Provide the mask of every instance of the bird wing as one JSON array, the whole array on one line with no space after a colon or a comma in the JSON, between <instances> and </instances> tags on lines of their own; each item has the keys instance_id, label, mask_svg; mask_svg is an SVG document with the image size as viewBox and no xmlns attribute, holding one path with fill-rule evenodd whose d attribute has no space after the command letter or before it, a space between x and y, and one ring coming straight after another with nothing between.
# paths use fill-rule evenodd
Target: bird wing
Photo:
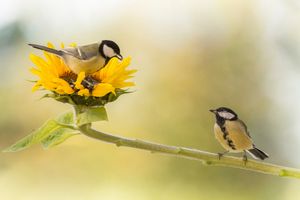
<instances>
[{"instance_id":1,"label":"bird wing","mask_svg":"<svg viewBox=\"0 0 300 200\"><path fill-rule=\"evenodd\" d=\"M75 57L79 59L82 59L80 54L79 53L77 49L77 47L69 47L65 48L61 50L64 54L69 55Z\"/></svg>"},{"instance_id":2,"label":"bird wing","mask_svg":"<svg viewBox=\"0 0 300 200\"><path fill-rule=\"evenodd\" d=\"M253 147L253 143L251 138L250 137L245 125L241 120L237 120L229 121L231 120L226 120L225 125L226 130L228 134L227 139L228 145L233 149L236 151L240 151L249 149Z\"/></svg>"},{"instance_id":3,"label":"bird wing","mask_svg":"<svg viewBox=\"0 0 300 200\"><path fill-rule=\"evenodd\" d=\"M237 121L239 121L244 128L247 135L251 138L250 134L246 125L242 120L238 119Z\"/></svg>"},{"instance_id":4,"label":"bird wing","mask_svg":"<svg viewBox=\"0 0 300 200\"><path fill-rule=\"evenodd\" d=\"M91 58L99 55L99 43L92 43L94 44L90 44L81 46L73 47L69 47L62 49L63 52L67 54L75 57L81 60L89 60Z\"/></svg>"}]
</instances>

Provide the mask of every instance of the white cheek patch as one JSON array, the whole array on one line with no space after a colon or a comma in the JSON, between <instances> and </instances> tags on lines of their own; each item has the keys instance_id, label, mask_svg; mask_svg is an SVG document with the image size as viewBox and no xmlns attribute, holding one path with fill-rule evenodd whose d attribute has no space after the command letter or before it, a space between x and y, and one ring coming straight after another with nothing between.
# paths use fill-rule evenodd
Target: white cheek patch
<instances>
[{"instance_id":1,"label":"white cheek patch","mask_svg":"<svg viewBox=\"0 0 300 200\"><path fill-rule=\"evenodd\" d=\"M235 115L231 113L224 111L220 112L218 112L218 115L225 119L231 119L235 117Z\"/></svg>"},{"instance_id":2,"label":"white cheek patch","mask_svg":"<svg viewBox=\"0 0 300 200\"><path fill-rule=\"evenodd\" d=\"M106 45L104 45L103 48L103 52L106 57L110 58L116 55L116 54L113 49L109 47Z\"/></svg>"}]
</instances>

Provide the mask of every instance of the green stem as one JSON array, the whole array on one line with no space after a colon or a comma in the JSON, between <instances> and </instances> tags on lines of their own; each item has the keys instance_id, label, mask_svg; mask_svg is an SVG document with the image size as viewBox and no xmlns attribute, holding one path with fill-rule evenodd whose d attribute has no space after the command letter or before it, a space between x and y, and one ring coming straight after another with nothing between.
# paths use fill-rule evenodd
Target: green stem
<instances>
[{"instance_id":1,"label":"green stem","mask_svg":"<svg viewBox=\"0 0 300 200\"><path fill-rule=\"evenodd\" d=\"M150 151L154 153L162 153L166 154L171 155L202 161L203 164L215 166L221 166L238 168L277 176L297 178L300 179L300 170L298 169L290 168L267 163L254 160L248 160L246 163L240 158L229 156L224 156L219 160L218 154L182 147L172 146L161 144L135 139L130 139L105 133L91 129L91 124L86 124L77 128L84 134L92 138L110 143L116 144L118 146L122 146L146 150Z\"/></svg>"},{"instance_id":2,"label":"green stem","mask_svg":"<svg viewBox=\"0 0 300 200\"><path fill-rule=\"evenodd\" d=\"M268 174L277 176L286 177L296 178L300 179L300 169L291 168L272 164L254 160L251 159L246 162L241 158L230 156L222 156L220 160L218 154L217 154L189 148L173 146L155 143L137 139L131 139L114 135L109 134L98 131L91 128L91 123L75 128L83 134L92 138L117 145L119 147L121 146L134 148L138 149L147 150L153 153L161 153L200 161L205 165L230 167L253 171L260 173ZM86 111L87 107L81 106L74 106L75 118L75 122L77 121L76 118L77 115Z\"/></svg>"}]
</instances>

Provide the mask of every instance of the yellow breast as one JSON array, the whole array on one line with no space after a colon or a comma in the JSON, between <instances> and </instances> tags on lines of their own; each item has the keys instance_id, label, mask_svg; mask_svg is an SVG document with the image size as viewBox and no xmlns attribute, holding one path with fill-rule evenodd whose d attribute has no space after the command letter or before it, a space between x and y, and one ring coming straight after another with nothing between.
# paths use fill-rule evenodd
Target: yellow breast
<instances>
[{"instance_id":1,"label":"yellow breast","mask_svg":"<svg viewBox=\"0 0 300 200\"><path fill-rule=\"evenodd\" d=\"M249 149L253 148L252 140L251 139L248 135L244 126L238 121L225 121L225 124L224 124L227 135L224 139L224 134L218 124L215 124L214 129L216 139L217 139L224 149L225 149L231 152L240 152Z\"/></svg>"}]
</instances>

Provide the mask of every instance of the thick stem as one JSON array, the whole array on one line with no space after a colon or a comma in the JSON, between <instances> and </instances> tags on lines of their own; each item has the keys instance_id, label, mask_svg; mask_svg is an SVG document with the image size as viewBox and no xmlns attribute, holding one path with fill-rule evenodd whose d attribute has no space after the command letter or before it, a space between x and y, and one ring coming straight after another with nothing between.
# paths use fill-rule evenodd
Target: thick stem
<instances>
[{"instance_id":1,"label":"thick stem","mask_svg":"<svg viewBox=\"0 0 300 200\"><path fill-rule=\"evenodd\" d=\"M298 169L290 168L262 162L253 160L249 160L245 163L242 158L240 158L229 156L223 156L220 160L218 154L182 147L172 146L149 142L141 140L135 139L130 139L101 132L91 129L91 125L87 124L79 127L78 128L82 133L90 137L103 141L116 144L118 146L122 146L134 148L139 149L147 150L154 153L162 153L170 155L192 159L202 161L203 164L210 165L231 167L263 173L277 176L299 178L300 180L300 170Z\"/></svg>"},{"instance_id":2,"label":"thick stem","mask_svg":"<svg viewBox=\"0 0 300 200\"><path fill-rule=\"evenodd\" d=\"M79 105L75 105L77 106L73 106L74 117L74 121L77 127L78 121L77 115L78 116L80 114L85 112L88 108L87 106Z\"/></svg>"}]
</instances>

